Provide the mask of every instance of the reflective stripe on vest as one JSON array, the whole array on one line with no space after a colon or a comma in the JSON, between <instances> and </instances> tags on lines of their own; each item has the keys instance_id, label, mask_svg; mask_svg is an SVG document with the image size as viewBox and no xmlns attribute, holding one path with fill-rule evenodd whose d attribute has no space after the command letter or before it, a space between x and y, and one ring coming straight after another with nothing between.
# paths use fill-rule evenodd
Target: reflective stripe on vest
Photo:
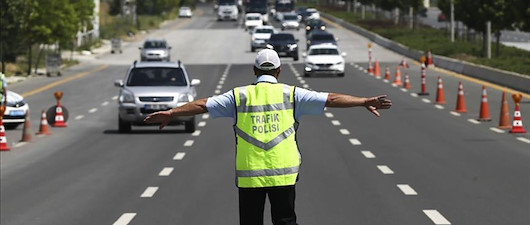
<instances>
[{"instance_id":1,"label":"reflective stripe on vest","mask_svg":"<svg viewBox=\"0 0 530 225\"><path fill-rule=\"evenodd\" d=\"M260 83L234 89L234 95L236 102L237 120L234 128L237 142L236 167L237 187L265 187L295 185L300 163L300 156L295 139L297 124L294 118L294 87L281 84Z\"/></svg>"}]
</instances>

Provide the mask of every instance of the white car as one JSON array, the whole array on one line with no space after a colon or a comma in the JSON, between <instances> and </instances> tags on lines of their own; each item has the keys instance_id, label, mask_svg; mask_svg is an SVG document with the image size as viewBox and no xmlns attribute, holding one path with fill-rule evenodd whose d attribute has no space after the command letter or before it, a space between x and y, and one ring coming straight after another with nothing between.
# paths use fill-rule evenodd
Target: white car
<instances>
[{"instance_id":1,"label":"white car","mask_svg":"<svg viewBox=\"0 0 530 225\"><path fill-rule=\"evenodd\" d=\"M337 46L332 44L321 44L310 46L307 53L302 53L305 60L304 76L308 77L312 74L322 73L329 74L336 74L341 77L344 76L344 72L345 66L344 56L346 56L346 53L341 53Z\"/></svg>"},{"instance_id":2,"label":"white car","mask_svg":"<svg viewBox=\"0 0 530 225\"><path fill-rule=\"evenodd\" d=\"M4 114L3 121L4 125L6 129L15 129L19 125L25 123L25 116L29 108L28 104L24 102L24 98L16 93L11 91L7 91L7 101L6 110ZM4 101L2 97L2 102Z\"/></svg>"},{"instance_id":3,"label":"white car","mask_svg":"<svg viewBox=\"0 0 530 225\"><path fill-rule=\"evenodd\" d=\"M252 31L256 26L260 26L264 24L263 21L262 15L259 13L247 13L245 16L245 31L249 30Z\"/></svg>"},{"instance_id":4,"label":"white car","mask_svg":"<svg viewBox=\"0 0 530 225\"><path fill-rule=\"evenodd\" d=\"M307 22L307 20L316 19L320 19L320 15L317 9L313 8L308 8L307 11L307 15L308 13L306 20Z\"/></svg>"},{"instance_id":5,"label":"white car","mask_svg":"<svg viewBox=\"0 0 530 225\"><path fill-rule=\"evenodd\" d=\"M281 28L282 30L289 29L294 29L299 30L300 28L300 26L298 14L294 13L283 13L282 19L281 22Z\"/></svg>"},{"instance_id":6,"label":"white car","mask_svg":"<svg viewBox=\"0 0 530 225\"><path fill-rule=\"evenodd\" d=\"M184 6L179 8L179 17L184 17L191 18L192 16L192 12L191 8Z\"/></svg>"},{"instance_id":7,"label":"white car","mask_svg":"<svg viewBox=\"0 0 530 225\"><path fill-rule=\"evenodd\" d=\"M236 21L238 18L239 14L238 9L236 5L219 5L217 9L217 19L218 21L227 20L231 20Z\"/></svg>"},{"instance_id":8,"label":"white car","mask_svg":"<svg viewBox=\"0 0 530 225\"><path fill-rule=\"evenodd\" d=\"M263 26L258 26L253 29L251 36L251 43L250 41L251 52L253 52L258 48L265 48L272 34L276 33L276 31L274 27L269 25L261 25Z\"/></svg>"}]
</instances>

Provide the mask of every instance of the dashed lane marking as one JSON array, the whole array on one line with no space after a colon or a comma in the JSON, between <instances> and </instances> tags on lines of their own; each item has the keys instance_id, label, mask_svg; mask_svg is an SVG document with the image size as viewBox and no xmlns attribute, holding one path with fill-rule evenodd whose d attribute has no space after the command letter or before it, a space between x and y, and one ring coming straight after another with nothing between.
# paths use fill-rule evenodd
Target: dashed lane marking
<instances>
[{"instance_id":1,"label":"dashed lane marking","mask_svg":"<svg viewBox=\"0 0 530 225\"><path fill-rule=\"evenodd\" d=\"M85 117L83 116L85 115L79 115L74 118L75 120L79 120Z\"/></svg>"},{"instance_id":2,"label":"dashed lane marking","mask_svg":"<svg viewBox=\"0 0 530 225\"><path fill-rule=\"evenodd\" d=\"M490 127L489 129L497 133L505 133L505 131L495 127Z\"/></svg>"},{"instance_id":3,"label":"dashed lane marking","mask_svg":"<svg viewBox=\"0 0 530 225\"><path fill-rule=\"evenodd\" d=\"M215 90L214 94L215 93L216 94L220 94L222 92L219 90Z\"/></svg>"},{"instance_id":4,"label":"dashed lane marking","mask_svg":"<svg viewBox=\"0 0 530 225\"><path fill-rule=\"evenodd\" d=\"M193 145L194 141L192 140L187 140L184 144L184 146L189 147Z\"/></svg>"},{"instance_id":5,"label":"dashed lane marking","mask_svg":"<svg viewBox=\"0 0 530 225\"><path fill-rule=\"evenodd\" d=\"M440 225L449 225L451 224L444 216L440 214L437 210L430 209L428 210L423 210L423 212L435 223L433 224Z\"/></svg>"},{"instance_id":6,"label":"dashed lane marking","mask_svg":"<svg viewBox=\"0 0 530 225\"><path fill-rule=\"evenodd\" d=\"M198 127L202 127L206 126L206 122L204 121L202 121L198 123Z\"/></svg>"},{"instance_id":7,"label":"dashed lane marking","mask_svg":"<svg viewBox=\"0 0 530 225\"><path fill-rule=\"evenodd\" d=\"M325 112L325 116L329 118L333 118L335 116L331 113L327 112L326 114Z\"/></svg>"},{"instance_id":8,"label":"dashed lane marking","mask_svg":"<svg viewBox=\"0 0 530 225\"><path fill-rule=\"evenodd\" d=\"M430 103L432 102L428 99L424 98L422 98L422 101L426 103Z\"/></svg>"},{"instance_id":9,"label":"dashed lane marking","mask_svg":"<svg viewBox=\"0 0 530 225\"><path fill-rule=\"evenodd\" d=\"M174 168L172 167L166 167L164 168L160 171L159 176L168 176L173 172Z\"/></svg>"},{"instance_id":10,"label":"dashed lane marking","mask_svg":"<svg viewBox=\"0 0 530 225\"><path fill-rule=\"evenodd\" d=\"M112 100L117 100L118 98L118 96L114 96L113 95Z\"/></svg>"},{"instance_id":11,"label":"dashed lane marking","mask_svg":"<svg viewBox=\"0 0 530 225\"><path fill-rule=\"evenodd\" d=\"M411 93L409 94L413 97L418 97L418 94L416 93Z\"/></svg>"},{"instance_id":12,"label":"dashed lane marking","mask_svg":"<svg viewBox=\"0 0 530 225\"><path fill-rule=\"evenodd\" d=\"M353 145L361 145L361 142L357 139L352 139L354 138L350 139L349 138L349 142Z\"/></svg>"},{"instance_id":13,"label":"dashed lane marking","mask_svg":"<svg viewBox=\"0 0 530 225\"><path fill-rule=\"evenodd\" d=\"M403 92L408 92L408 89L404 88L399 89Z\"/></svg>"},{"instance_id":14,"label":"dashed lane marking","mask_svg":"<svg viewBox=\"0 0 530 225\"><path fill-rule=\"evenodd\" d=\"M208 119L209 118L209 114L203 114L202 117L202 119Z\"/></svg>"},{"instance_id":15,"label":"dashed lane marking","mask_svg":"<svg viewBox=\"0 0 530 225\"><path fill-rule=\"evenodd\" d=\"M222 85L217 85L216 88L218 89L222 89Z\"/></svg>"},{"instance_id":16,"label":"dashed lane marking","mask_svg":"<svg viewBox=\"0 0 530 225\"><path fill-rule=\"evenodd\" d=\"M340 129L340 133L344 135L348 135L351 133L346 129Z\"/></svg>"},{"instance_id":17,"label":"dashed lane marking","mask_svg":"<svg viewBox=\"0 0 530 225\"><path fill-rule=\"evenodd\" d=\"M109 104L109 103L110 102L106 101L102 103L101 106L105 106Z\"/></svg>"},{"instance_id":18,"label":"dashed lane marking","mask_svg":"<svg viewBox=\"0 0 530 225\"><path fill-rule=\"evenodd\" d=\"M331 123L335 126L340 126L341 125L340 121L336 120L332 120Z\"/></svg>"},{"instance_id":19,"label":"dashed lane marking","mask_svg":"<svg viewBox=\"0 0 530 225\"><path fill-rule=\"evenodd\" d=\"M196 130L196 131L192 133L192 136L198 136L202 133L201 132L200 130Z\"/></svg>"},{"instance_id":20,"label":"dashed lane marking","mask_svg":"<svg viewBox=\"0 0 530 225\"><path fill-rule=\"evenodd\" d=\"M129 224L136 215L136 213L125 213L121 215L118 220L113 223L113 225L125 225Z\"/></svg>"},{"instance_id":21,"label":"dashed lane marking","mask_svg":"<svg viewBox=\"0 0 530 225\"><path fill-rule=\"evenodd\" d=\"M516 139L525 143L530 144L530 140L526 138L522 137L517 137Z\"/></svg>"},{"instance_id":22,"label":"dashed lane marking","mask_svg":"<svg viewBox=\"0 0 530 225\"><path fill-rule=\"evenodd\" d=\"M452 111L449 113L455 116L461 116L461 114L457 112Z\"/></svg>"},{"instance_id":23,"label":"dashed lane marking","mask_svg":"<svg viewBox=\"0 0 530 225\"><path fill-rule=\"evenodd\" d=\"M435 108L440 109L444 109L445 107L443 105L435 104Z\"/></svg>"},{"instance_id":24,"label":"dashed lane marking","mask_svg":"<svg viewBox=\"0 0 530 225\"><path fill-rule=\"evenodd\" d=\"M394 174L394 173L388 166L384 165L378 165L377 168L384 174Z\"/></svg>"},{"instance_id":25,"label":"dashed lane marking","mask_svg":"<svg viewBox=\"0 0 530 225\"><path fill-rule=\"evenodd\" d=\"M157 187L148 187L142 194L140 197L144 198L148 198L153 197L156 192L157 192L159 188Z\"/></svg>"},{"instance_id":26,"label":"dashed lane marking","mask_svg":"<svg viewBox=\"0 0 530 225\"><path fill-rule=\"evenodd\" d=\"M474 119L468 119L467 121L474 124L480 124L480 122Z\"/></svg>"},{"instance_id":27,"label":"dashed lane marking","mask_svg":"<svg viewBox=\"0 0 530 225\"><path fill-rule=\"evenodd\" d=\"M366 158L370 158L368 159L375 158L377 157L370 151L361 151L361 152L365 157Z\"/></svg>"},{"instance_id":28,"label":"dashed lane marking","mask_svg":"<svg viewBox=\"0 0 530 225\"><path fill-rule=\"evenodd\" d=\"M301 80L299 81L301 84L305 84L307 82L305 80Z\"/></svg>"},{"instance_id":29,"label":"dashed lane marking","mask_svg":"<svg viewBox=\"0 0 530 225\"><path fill-rule=\"evenodd\" d=\"M225 84L224 83L224 80L220 80L219 83L221 85Z\"/></svg>"},{"instance_id":30,"label":"dashed lane marking","mask_svg":"<svg viewBox=\"0 0 530 225\"><path fill-rule=\"evenodd\" d=\"M181 160L185 157L186 153L184 152L178 152L173 158L173 160Z\"/></svg>"},{"instance_id":31,"label":"dashed lane marking","mask_svg":"<svg viewBox=\"0 0 530 225\"><path fill-rule=\"evenodd\" d=\"M99 109L95 108L93 108L88 111L89 113L93 113L97 111Z\"/></svg>"},{"instance_id":32,"label":"dashed lane marking","mask_svg":"<svg viewBox=\"0 0 530 225\"><path fill-rule=\"evenodd\" d=\"M28 143L26 142L19 142L15 144L14 147L15 148L21 147L22 146Z\"/></svg>"},{"instance_id":33,"label":"dashed lane marking","mask_svg":"<svg viewBox=\"0 0 530 225\"><path fill-rule=\"evenodd\" d=\"M407 184L398 184L397 187L406 195L417 195L417 192Z\"/></svg>"},{"instance_id":34,"label":"dashed lane marking","mask_svg":"<svg viewBox=\"0 0 530 225\"><path fill-rule=\"evenodd\" d=\"M304 83L303 88L307 88L305 89L309 88L309 85L305 84Z\"/></svg>"}]
</instances>

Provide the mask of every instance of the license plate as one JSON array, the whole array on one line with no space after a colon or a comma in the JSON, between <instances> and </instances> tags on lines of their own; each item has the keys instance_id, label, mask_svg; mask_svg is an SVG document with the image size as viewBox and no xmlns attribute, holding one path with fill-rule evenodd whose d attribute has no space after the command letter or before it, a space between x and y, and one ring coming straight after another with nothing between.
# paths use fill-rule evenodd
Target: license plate
<instances>
[{"instance_id":1,"label":"license plate","mask_svg":"<svg viewBox=\"0 0 530 225\"><path fill-rule=\"evenodd\" d=\"M167 105L159 104L147 104L143 106L145 107L143 108L150 110L164 110L168 108L168 106Z\"/></svg>"},{"instance_id":2,"label":"license plate","mask_svg":"<svg viewBox=\"0 0 530 225\"><path fill-rule=\"evenodd\" d=\"M9 113L10 116L21 116L25 115L25 114L24 110L11 110Z\"/></svg>"}]
</instances>

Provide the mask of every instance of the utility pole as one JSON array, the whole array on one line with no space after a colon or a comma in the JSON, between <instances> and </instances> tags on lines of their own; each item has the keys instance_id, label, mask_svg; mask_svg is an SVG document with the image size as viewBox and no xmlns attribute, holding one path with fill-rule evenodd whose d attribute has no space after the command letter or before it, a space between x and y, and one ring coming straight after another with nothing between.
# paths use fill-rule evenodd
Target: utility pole
<instances>
[{"instance_id":1,"label":"utility pole","mask_svg":"<svg viewBox=\"0 0 530 225\"><path fill-rule=\"evenodd\" d=\"M451 42L454 42L455 40L455 29L454 12L454 0L451 0L450 5L450 22L451 38Z\"/></svg>"},{"instance_id":2,"label":"utility pole","mask_svg":"<svg viewBox=\"0 0 530 225\"><path fill-rule=\"evenodd\" d=\"M486 39L487 57L489 59L491 59L491 21L487 21L486 24Z\"/></svg>"}]
</instances>

